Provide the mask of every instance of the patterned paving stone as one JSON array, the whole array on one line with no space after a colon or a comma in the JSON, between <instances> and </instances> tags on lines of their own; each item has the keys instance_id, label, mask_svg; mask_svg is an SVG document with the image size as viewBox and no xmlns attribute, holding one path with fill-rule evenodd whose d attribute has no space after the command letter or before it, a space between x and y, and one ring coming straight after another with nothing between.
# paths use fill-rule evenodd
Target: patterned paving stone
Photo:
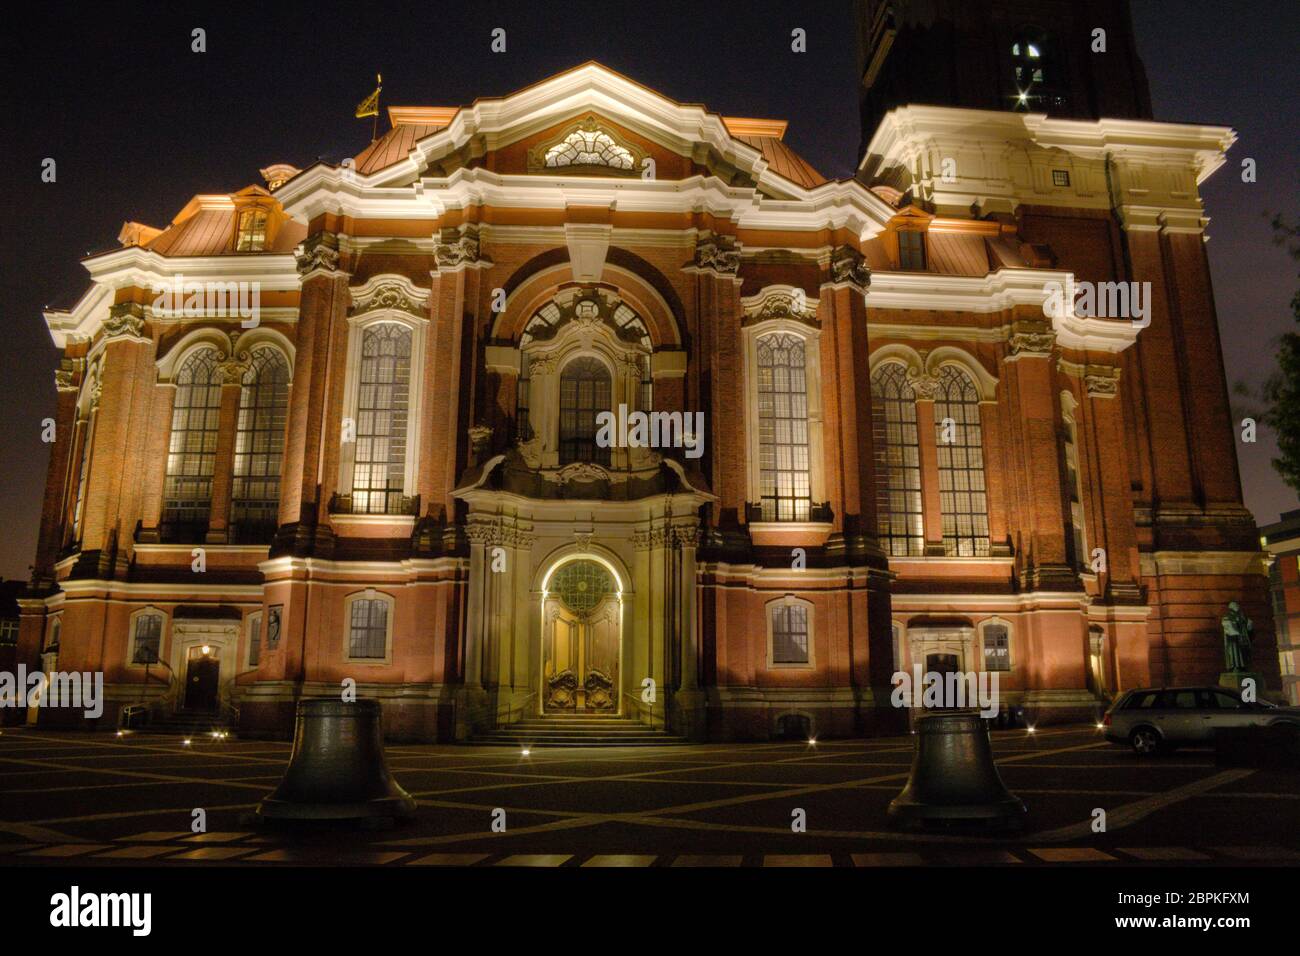
<instances>
[{"instance_id":1,"label":"patterned paving stone","mask_svg":"<svg viewBox=\"0 0 1300 956\"><path fill-rule=\"evenodd\" d=\"M176 841L193 836L192 831L150 831L129 836L118 837L116 842L123 842L140 843Z\"/></svg>"},{"instance_id":2,"label":"patterned paving stone","mask_svg":"<svg viewBox=\"0 0 1300 956\"><path fill-rule=\"evenodd\" d=\"M251 835L247 832L207 832L187 836L180 842L195 843L229 843L241 840Z\"/></svg>"},{"instance_id":3,"label":"patterned paving stone","mask_svg":"<svg viewBox=\"0 0 1300 956\"><path fill-rule=\"evenodd\" d=\"M434 853L409 861L407 865L428 866L471 866L487 858L490 854L474 853Z\"/></svg>"},{"instance_id":4,"label":"patterned paving stone","mask_svg":"<svg viewBox=\"0 0 1300 956\"><path fill-rule=\"evenodd\" d=\"M111 849L110 845L100 844L66 844L42 847L24 855L32 857L54 857L65 858L85 855L97 851Z\"/></svg>"},{"instance_id":5,"label":"patterned paving stone","mask_svg":"<svg viewBox=\"0 0 1300 956\"><path fill-rule=\"evenodd\" d=\"M1226 847L1212 847L1215 851L1224 855L1243 862L1266 862L1295 861L1300 860L1300 852L1283 847L1261 846L1228 846Z\"/></svg>"},{"instance_id":6,"label":"patterned paving stone","mask_svg":"<svg viewBox=\"0 0 1300 956\"><path fill-rule=\"evenodd\" d=\"M834 865L830 854L784 855L779 854L775 855L768 854L763 857L763 867L830 867Z\"/></svg>"},{"instance_id":7,"label":"patterned paving stone","mask_svg":"<svg viewBox=\"0 0 1300 956\"><path fill-rule=\"evenodd\" d=\"M178 848L173 846L154 844L124 846L115 848L103 853L95 854L95 858L131 859L148 859L175 852Z\"/></svg>"},{"instance_id":8,"label":"patterned paving stone","mask_svg":"<svg viewBox=\"0 0 1300 956\"><path fill-rule=\"evenodd\" d=\"M883 867L916 866L923 865L924 861L919 853L909 852L875 852L871 853L852 854L851 858L855 867Z\"/></svg>"},{"instance_id":9,"label":"patterned paving stone","mask_svg":"<svg viewBox=\"0 0 1300 956\"><path fill-rule=\"evenodd\" d=\"M311 864L325 864L348 866L383 865L410 855L403 852L361 852L338 854L318 849L304 848L283 848L259 853L246 859L251 862L277 862ZM253 852L257 848L250 848L248 852Z\"/></svg>"},{"instance_id":10,"label":"patterned paving stone","mask_svg":"<svg viewBox=\"0 0 1300 956\"><path fill-rule=\"evenodd\" d=\"M572 859L572 855L558 854L546 854L536 855L522 854L509 856L495 864L500 866L551 867L558 867L568 860Z\"/></svg>"},{"instance_id":11,"label":"patterned paving stone","mask_svg":"<svg viewBox=\"0 0 1300 956\"><path fill-rule=\"evenodd\" d=\"M1050 848L1028 849L1030 853L1046 862L1055 863L1101 862L1115 862L1117 858L1098 849L1083 847L1054 847Z\"/></svg>"},{"instance_id":12,"label":"patterned paving stone","mask_svg":"<svg viewBox=\"0 0 1300 956\"><path fill-rule=\"evenodd\" d=\"M170 857L171 860L188 860L192 861L215 860L225 860L243 856L255 852L254 847L208 846L195 849Z\"/></svg>"},{"instance_id":13,"label":"patterned paving stone","mask_svg":"<svg viewBox=\"0 0 1300 956\"><path fill-rule=\"evenodd\" d=\"M650 867L657 858L653 855L598 855L592 857L583 863L582 867Z\"/></svg>"},{"instance_id":14,"label":"patterned paving stone","mask_svg":"<svg viewBox=\"0 0 1300 956\"><path fill-rule=\"evenodd\" d=\"M1175 861L1202 861L1212 859L1209 855L1192 849L1181 847L1138 847L1136 848L1118 848L1118 851L1140 860L1152 862Z\"/></svg>"},{"instance_id":15,"label":"patterned paving stone","mask_svg":"<svg viewBox=\"0 0 1300 956\"><path fill-rule=\"evenodd\" d=\"M683 855L675 858L671 866L676 867L740 867L743 862L743 856L739 855Z\"/></svg>"}]
</instances>

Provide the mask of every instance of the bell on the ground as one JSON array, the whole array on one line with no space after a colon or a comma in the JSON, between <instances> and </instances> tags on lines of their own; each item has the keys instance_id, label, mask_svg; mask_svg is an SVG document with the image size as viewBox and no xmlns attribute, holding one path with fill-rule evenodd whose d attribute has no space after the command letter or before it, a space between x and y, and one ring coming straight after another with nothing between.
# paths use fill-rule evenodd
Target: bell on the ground
<instances>
[{"instance_id":1,"label":"bell on the ground","mask_svg":"<svg viewBox=\"0 0 1300 956\"><path fill-rule=\"evenodd\" d=\"M338 820L391 819L413 816L416 802L392 778L386 765L382 735L381 706L378 700L365 699L350 703L335 699L302 699L297 704L294 744L290 761L278 789L259 804L256 815L259 820Z\"/></svg>"},{"instance_id":2,"label":"bell on the ground","mask_svg":"<svg viewBox=\"0 0 1300 956\"><path fill-rule=\"evenodd\" d=\"M888 817L897 823L915 825L930 823L983 823L1006 828L1020 827L1026 812L1023 802L1006 789L994 764L988 732L979 713L975 711L948 711L926 714L916 720L916 747L909 780L903 791L889 804Z\"/></svg>"}]
</instances>

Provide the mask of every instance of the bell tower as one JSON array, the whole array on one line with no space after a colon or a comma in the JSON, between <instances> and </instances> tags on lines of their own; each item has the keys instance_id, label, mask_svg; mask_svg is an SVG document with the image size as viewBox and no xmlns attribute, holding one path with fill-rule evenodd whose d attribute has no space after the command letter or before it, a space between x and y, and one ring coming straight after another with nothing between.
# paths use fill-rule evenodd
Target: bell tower
<instances>
[{"instance_id":1,"label":"bell tower","mask_svg":"<svg viewBox=\"0 0 1300 956\"><path fill-rule=\"evenodd\" d=\"M1128 0L856 0L860 78L861 135L865 147L883 115L899 105L916 104L1034 112L1073 118L1151 118L1151 109L1145 71L1136 50Z\"/></svg>"}]
</instances>

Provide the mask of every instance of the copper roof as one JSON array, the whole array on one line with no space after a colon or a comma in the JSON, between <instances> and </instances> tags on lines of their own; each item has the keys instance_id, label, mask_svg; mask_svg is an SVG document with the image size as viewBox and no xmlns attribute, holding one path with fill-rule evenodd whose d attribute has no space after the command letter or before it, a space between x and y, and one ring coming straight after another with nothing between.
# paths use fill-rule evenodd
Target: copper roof
<instances>
[{"instance_id":1,"label":"copper roof","mask_svg":"<svg viewBox=\"0 0 1300 956\"><path fill-rule=\"evenodd\" d=\"M738 140L760 151L770 168L779 175L796 184L810 189L823 184L829 181L779 138L774 136L733 136Z\"/></svg>"}]
</instances>

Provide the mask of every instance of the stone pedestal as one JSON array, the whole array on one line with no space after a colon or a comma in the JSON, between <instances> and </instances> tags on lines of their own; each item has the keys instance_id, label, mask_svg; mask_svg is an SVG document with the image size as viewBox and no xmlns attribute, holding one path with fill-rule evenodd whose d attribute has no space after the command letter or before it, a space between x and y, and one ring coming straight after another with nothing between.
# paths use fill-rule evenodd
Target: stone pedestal
<instances>
[{"instance_id":1,"label":"stone pedestal","mask_svg":"<svg viewBox=\"0 0 1300 956\"><path fill-rule=\"evenodd\" d=\"M1257 672L1244 672L1230 671L1219 674L1218 685L1227 688L1231 688L1239 691L1244 681L1248 679L1253 680L1257 699L1264 689L1263 675Z\"/></svg>"}]
</instances>

